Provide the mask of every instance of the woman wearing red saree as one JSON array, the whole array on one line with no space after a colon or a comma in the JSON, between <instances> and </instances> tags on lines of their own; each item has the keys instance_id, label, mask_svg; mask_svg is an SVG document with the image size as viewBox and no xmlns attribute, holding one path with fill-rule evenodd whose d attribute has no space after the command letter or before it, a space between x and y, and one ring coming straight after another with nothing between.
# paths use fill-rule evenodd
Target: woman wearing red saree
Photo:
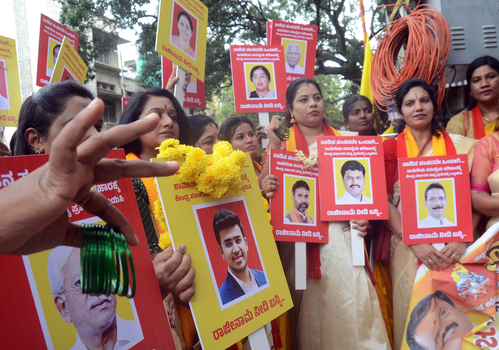
<instances>
[{"instance_id":1,"label":"woman wearing red saree","mask_svg":"<svg viewBox=\"0 0 499 350\"><path fill-rule=\"evenodd\" d=\"M476 141L460 135L448 134L444 131L439 129L435 113L437 109L436 97L430 86L420 79L414 78L402 84L396 94L397 108L402 119L399 123L400 132L396 139L388 139L384 142L385 166L390 218L386 223L392 232L390 258L390 270L393 287L394 341L396 350L400 348L411 298L413 285L419 261L426 265L430 270L439 270L460 259L466 248L467 243L449 243L440 252L430 244L423 244L407 246L402 244L402 231L400 209L400 198L397 159L407 157L436 156L456 154L468 154L470 165Z\"/></svg>"},{"instance_id":2,"label":"woman wearing red saree","mask_svg":"<svg viewBox=\"0 0 499 350\"><path fill-rule=\"evenodd\" d=\"M384 324L378 298L368 273L364 267L354 267L352 262L350 222L329 222L329 244L307 244L307 268L309 277L306 291L295 291L294 244L286 242L280 242L281 257L295 306L292 312L292 327L299 349L391 349ZM281 142L276 133L281 117L274 116L267 130L270 148L292 151L301 150L307 155L317 153L317 136L341 136L339 132L329 125L325 120L325 108L320 87L313 79L301 78L296 80L288 87L286 98L289 113L285 119L291 123L289 141ZM269 175L268 161L264 166L260 179L266 195L271 197L278 184L275 177ZM368 221L352 221L364 236Z\"/></svg>"}]
</instances>

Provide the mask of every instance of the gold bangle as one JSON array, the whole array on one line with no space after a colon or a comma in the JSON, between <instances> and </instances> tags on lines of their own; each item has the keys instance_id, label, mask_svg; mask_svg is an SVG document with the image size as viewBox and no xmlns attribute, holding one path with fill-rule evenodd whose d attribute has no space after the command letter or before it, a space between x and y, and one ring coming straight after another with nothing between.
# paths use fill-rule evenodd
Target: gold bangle
<instances>
[{"instance_id":1,"label":"gold bangle","mask_svg":"<svg viewBox=\"0 0 499 350\"><path fill-rule=\"evenodd\" d=\"M95 188L93 187L92 186L89 192L85 198L79 203L78 204L82 207L84 207L90 200L95 194L97 192Z\"/></svg>"}]
</instances>

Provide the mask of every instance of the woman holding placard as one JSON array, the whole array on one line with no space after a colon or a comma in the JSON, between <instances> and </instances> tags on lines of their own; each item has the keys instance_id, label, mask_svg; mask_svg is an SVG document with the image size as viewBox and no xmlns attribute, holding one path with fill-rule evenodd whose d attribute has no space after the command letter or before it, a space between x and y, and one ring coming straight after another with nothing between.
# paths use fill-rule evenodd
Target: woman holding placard
<instances>
[{"instance_id":1,"label":"woman holding placard","mask_svg":"<svg viewBox=\"0 0 499 350\"><path fill-rule=\"evenodd\" d=\"M349 349L391 349L384 323L377 295L369 276L364 267L354 267L352 259L350 222L329 222L329 244L307 244L307 271L312 278L307 280L307 289L303 291L295 290L295 271L294 264L295 244L280 241L280 253L295 305L295 318L292 323L300 349L322 349L326 348ZM320 87L313 79L301 78L291 83L287 90L286 99L288 110L286 121L290 127L289 141L282 142L276 133L280 123L280 116L274 116L267 129L270 148L292 151L301 150L308 156L317 152L317 136L342 136L325 121L325 106ZM269 198L273 196L273 192L278 185L275 176L269 175L269 166L267 161L260 177L263 189ZM359 229L362 235L366 235L367 221L353 221L353 227Z\"/></svg>"},{"instance_id":2,"label":"woman holding placard","mask_svg":"<svg viewBox=\"0 0 499 350\"><path fill-rule=\"evenodd\" d=\"M467 82L466 89L472 99L468 109L450 119L446 129L449 133L454 133L470 137L478 140L491 133L497 129L499 113L499 61L493 57L489 56L483 56L476 59L469 65L466 76Z\"/></svg>"},{"instance_id":3,"label":"woman holding placard","mask_svg":"<svg viewBox=\"0 0 499 350\"><path fill-rule=\"evenodd\" d=\"M222 141L226 141L230 142L234 150L239 150L250 153L253 160L253 164L256 175L260 176L262 169L261 165L254 159L260 156L258 145L258 137L253 122L245 117L231 117L224 122L220 127L219 138Z\"/></svg>"},{"instance_id":4,"label":"woman holding placard","mask_svg":"<svg viewBox=\"0 0 499 350\"><path fill-rule=\"evenodd\" d=\"M196 54L195 50L191 46L191 39L194 33L193 30L193 24L191 19L189 15L184 11L180 11L177 16L177 23L178 35L171 35L171 43L183 50L185 52L195 60Z\"/></svg>"},{"instance_id":5,"label":"woman holding placard","mask_svg":"<svg viewBox=\"0 0 499 350\"><path fill-rule=\"evenodd\" d=\"M460 259L468 244L456 242L447 244L440 252L430 244L423 244L407 246L403 245L400 209L400 196L397 159L401 157L414 157L437 156L456 154L469 154L470 165L476 141L460 135L448 134L439 128L436 118L437 104L435 94L430 86L420 79L414 78L402 84L396 94L397 108L402 119L398 124L399 136L395 139L388 139L384 142L385 164L390 219L386 223L392 233L391 242L390 269L393 286L394 320L394 331L395 349L400 348L412 293L413 285L418 267L419 260L432 270L440 270Z\"/></svg>"}]
</instances>

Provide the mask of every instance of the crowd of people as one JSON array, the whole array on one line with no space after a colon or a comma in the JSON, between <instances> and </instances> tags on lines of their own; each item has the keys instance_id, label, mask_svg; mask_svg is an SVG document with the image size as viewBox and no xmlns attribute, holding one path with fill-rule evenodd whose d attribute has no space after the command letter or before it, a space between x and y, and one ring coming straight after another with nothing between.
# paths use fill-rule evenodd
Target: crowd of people
<instances>
[{"instance_id":1,"label":"crowd of people","mask_svg":"<svg viewBox=\"0 0 499 350\"><path fill-rule=\"evenodd\" d=\"M28 254L62 245L82 247L82 228L68 221L66 209L71 202L82 203L87 212L97 215L124 234L129 244L136 245L138 240L125 217L99 193L90 190L94 183L105 182L124 177L131 177L159 286L166 303L171 323L182 322L182 327L174 327L182 345L189 349L197 342L192 318L187 304L195 292L195 272L191 265L187 247L161 249L158 244L159 225L151 211L159 195L153 176L171 176L179 168L175 162L150 163L162 141L173 138L184 144L199 147L209 154L218 140L228 141L233 148L250 153L262 194L268 199L273 197L279 185L277 177L269 174L268 149L301 150L307 156L317 153L317 137L350 135L377 136L376 119L370 99L356 94L345 100L342 110L347 131L337 130L328 124L321 87L314 79L300 78L289 84L286 95L287 112L283 116L275 115L266 129L269 145L262 155L259 151L259 140L264 133L245 117L231 117L218 126L213 118L203 115L186 116L180 104L168 89L150 88L132 95L117 126L100 134L93 126L99 124L104 105L83 86L72 81L51 84L41 89L24 102L20 112L18 126L10 144L11 155L50 154L49 162L24 178L3 189L0 204L4 219L0 229L0 254ZM403 245L402 234L398 159L402 157L422 157L461 154L468 155L471 177L471 192L475 240L499 218L499 61L488 55L474 60L468 69L466 90L469 94L470 106L450 120L446 128L439 122L436 91L424 81L414 77L402 84L396 93L395 100L400 119L396 124L397 138L387 137L384 142L384 151L389 219L383 222L369 222L362 220L329 223L329 243L307 246L307 270L311 273L305 290L295 290L294 244L278 241L279 253L293 299L294 308L276 323L281 329L283 349L400 349L418 263L424 264L431 270L441 270L460 259L469 243L447 243L441 251L429 244ZM376 261L373 269L380 269L386 277L373 282L373 277L365 267L352 265L350 224L364 236L371 236L371 244L384 244L391 254L383 261ZM102 158L114 147L124 147L127 162ZM188 42L189 22L179 29L179 43ZM265 82L265 69L256 68L252 79ZM289 140L283 142L279 136L286 127L290 130ZM445 197L445 190L435 187L426 191ZM385 230L391 238L375 240ZM1 149L2 155L9 154L4 144Z\"/></svg>"}]
</instances>

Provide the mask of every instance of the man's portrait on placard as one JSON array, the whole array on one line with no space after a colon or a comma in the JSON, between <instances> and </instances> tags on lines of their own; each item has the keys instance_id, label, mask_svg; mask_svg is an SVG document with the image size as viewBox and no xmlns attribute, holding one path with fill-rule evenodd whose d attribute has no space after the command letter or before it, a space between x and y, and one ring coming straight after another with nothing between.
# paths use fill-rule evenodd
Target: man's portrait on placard
<instances>
[{"instance_id":1,"label":"man's portrait on placard","mask_svg":"<svg viewBox=\"0 0 499 350\"><path fill-rule=\"evenodd\" d=\"M173 3L171 32L170 43L187 54L193 59L196 60L197 33L198 25L198 20L187 10L175 1Z\"/></svg>"},{"instance_id":2,"label":"man's portrait on placard","mask_svg":"<svg viewBox=\"0 0 499 350\"><path fill-rule=\"evenodd\" d=\"M273 63L250 63L246 62L244 65L245 69L246 87L247 95L248 99L276 99L277 97L275 86L275 75Z\"/></svg>"},{"instance_id":3,"label":"man's portrait on placard","mask_svg":"<svg viewBox=\"0 0 499 350\"><path fill-rule=\"evenodd\" d=\"M284 210L284 224L301 225L316 226L316 182L314 178L307 178L290 175L284 175L284 192L283 196Z\"/></svg>"},{"instance_id":4,"label":"man's portrait on placard","mask_svg":"<svg viewBox=\"0 0 499 350\"><path fill-rule=\"evenodd\" d=\"M419 301L411 312L409 321L406 332L406 340L410 350L435 349L461 350L462 337L474 328L474 324L470 321L469 316L444 293L441 291L437 291L428 295ZM443 346L435 346L439 344Z\"/></svg>"},{"instance_id":5,"label":"man's portrait on placard","mask_svg":"<svg viewBox=\"0 0 499 350\"><path fill-rule=\"evenodd\" d=\"M51 77L61 49L61 45L62 44L50 37L48 37L47 52L47 60L46 75L50 77Z\"/></svg>"},{"instance_id":6,"label":"man's portrait on placard","mask_svg":"<svg viewBox=\"0 0 499 350\"><path fill-rule=\"evenodd\" d=\"M0 110L10 110L10 105L8 88L7 71L5 60L0 60Z\"/></svg>"},{"instance_id":7,"label":"man's portrait on placard","mask_svg":"<svg viewBox=\"0 0 499 350\"><path fill-rule=\"evenodd\" d=\"M133 299L121 298L114 296L81 294L80 248L60 246L51 250L28 256L30 260L25 260L27 274L31 274L30 283L33 291L35 287L40 298L35 303L39 315L43 313L44 318L39 318L44 328L44 324L48 330L45 337L50 337L49 342L53 344L54 349L84 350L89 348L100 349L130 349L144 339L143 333L138 318Z\"/></svg>"},{"instance_id":8,"label":"man's portrait on placard","mask_svg":"<svg viewBox=\"0 0 499 350\"><path fill-rule=\"evenodd\" d=\"M340 205L365 204L373 204L372 192L370 158L358 158L354 159L348 158L334 158L333 161L334 174L335 178L335 194L336 192L335 204Z\"/></svg>"},{"instance_id":9,"label":"man's portrait on placard","mask_svg":"<svg viewBox=\"0 0 499 350\"><path fill-rule=\"evenodd\" d=\"M437 180L418 180L415 182L416 186L416 198L418 198L417 208L418 218L418 228L437 228L453 226L457 226L454 179L439 179Z\"/></svg>"},{"instance_id":10,"label":"man's portrait on placard","mask_svg":"<svg viewBox=\"0 0 499 350\"><path fill-rule=\"evenodd\" d=\"M197 224L200 234L213 281L222 310L259 292L269 286L268 280L245 202L243 197L200 205L193 207Z\"/></svg>"},{"instance_id":11,"label":"man's portrait on placard","mask_svg":"<svg viewBox=\"0 0 499 350\"><path fill-rule=\"evenodd\" d=\"M288 73L304 75L305 73L306 56L307 48L307 42L305 41L293 39L282 38L281 43L285 49L285 62L286 72Z\"/></svg>"}]
</instances>

